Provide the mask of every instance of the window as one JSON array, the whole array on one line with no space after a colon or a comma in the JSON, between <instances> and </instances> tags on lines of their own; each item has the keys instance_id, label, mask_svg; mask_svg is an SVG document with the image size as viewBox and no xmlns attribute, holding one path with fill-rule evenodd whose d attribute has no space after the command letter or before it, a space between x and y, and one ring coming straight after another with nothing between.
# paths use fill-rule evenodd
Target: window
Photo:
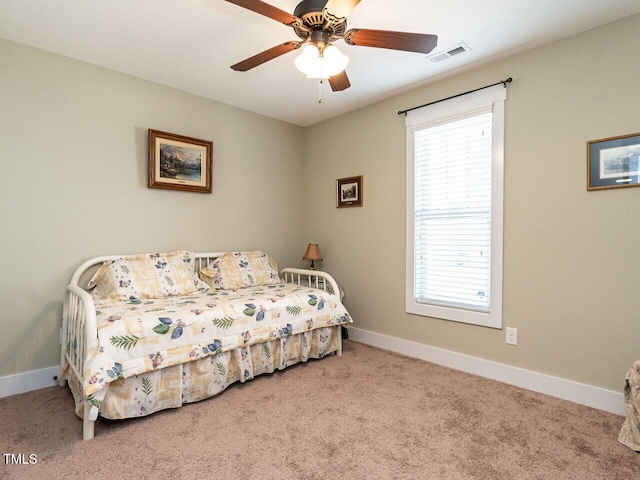
<instances>
[{"instance_id":1,"label":"window","mask_svg":"<svg viewBox=\"0 0 640 480\"><path fill-rule=\"evenodd\" d=\"M502 328L502 253L504 104L506 87L499 85L413 111L407 113L407 288L406 311L415 314L497 328Z\"/></svg>"}]
</instances>

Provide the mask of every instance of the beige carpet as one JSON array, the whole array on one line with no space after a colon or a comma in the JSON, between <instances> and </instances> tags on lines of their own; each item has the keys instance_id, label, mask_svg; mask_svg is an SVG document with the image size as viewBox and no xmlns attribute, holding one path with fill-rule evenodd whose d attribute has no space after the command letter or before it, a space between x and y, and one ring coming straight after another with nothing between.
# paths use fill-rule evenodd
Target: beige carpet
<instances>
[{"instance_id":1,"label":"beige carpet","mask_svg":"<svg viewBox=\"0 0 640 480\"><path fill-rule=\"evenodd\" d=\"M0 453L13 455L0 457L0 479L10 479L280 479L640 479L640 455L617 442L622 417L345 340L344 355L303 364L232 387L218 397L140 419L110 422L99 419L94 440L81 441L81 421L73 414L73 402L68 389L56 387L0 399ZM7 459L23 459L21 464L7 464Z\"/></svg>"}]
</instances>

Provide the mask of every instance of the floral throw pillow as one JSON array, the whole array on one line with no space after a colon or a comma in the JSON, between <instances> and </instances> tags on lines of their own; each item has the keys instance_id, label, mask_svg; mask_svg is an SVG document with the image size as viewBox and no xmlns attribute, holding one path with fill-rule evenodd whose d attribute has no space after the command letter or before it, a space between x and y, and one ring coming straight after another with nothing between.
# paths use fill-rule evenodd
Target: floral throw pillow
<instances>
[{"instance_id":1,"label":"floral throw pillow","mask_svg":"<svg viewBox=\"0 0 640 480\"><path fill-rule=\"evenodd\" d=\"M201 278L211 287L216 289L233 290L254 286L261 286L277 284L281 283L278 272L277 263L274 258L262 251L253 250L241 252L228 252L215 259L209 266L201 270Z\"/></svg>"},{"instance_id":2,"label":"floral throw pillow","mask_svg":"<svg viewBox=\"0 0 640 480\"><path fill-rule=\"evenodd\" d=\"M134 255L104 262L89 282L88 288L92 288L92 295L94 299L124 301L180 295L208 289L207 285L198 280L193 271L194 266L193 253L186 251L176 252Z\"/></svg>"}]
</instances>

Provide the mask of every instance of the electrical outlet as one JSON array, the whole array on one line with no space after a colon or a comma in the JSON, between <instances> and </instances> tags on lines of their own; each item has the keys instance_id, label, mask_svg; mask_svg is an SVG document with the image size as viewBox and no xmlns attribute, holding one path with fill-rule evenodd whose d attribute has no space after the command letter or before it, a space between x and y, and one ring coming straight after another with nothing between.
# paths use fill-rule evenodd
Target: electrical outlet
<instances>
[{"instance_id":1,"label":"electrical outlet","mask_svg":"<svg viewBox=\"0 0 640 480\"><path fill-rule=\"evenodd\" d=\"M513 345L517 345L517 328L507 327L506 330L506 343L509 344Z\"/></svg>"}]
</instances>

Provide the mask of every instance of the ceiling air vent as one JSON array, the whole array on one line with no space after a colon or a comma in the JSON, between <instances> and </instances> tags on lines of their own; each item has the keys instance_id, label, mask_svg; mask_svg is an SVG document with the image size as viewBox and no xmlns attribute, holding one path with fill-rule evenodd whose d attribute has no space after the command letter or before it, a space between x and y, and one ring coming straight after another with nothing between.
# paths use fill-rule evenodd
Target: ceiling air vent
<instances>
[{"instance_id":1,"label":"ceiling air vent","mask_svg":"<svg viewBox=\"0 0 640 480\"><path fill-rule=\"evenodd\" d=\"M469 46L464 43L460 44L444 52L440 52L427 57L431 62L436 63L458 55L466 52L471 50Z\"/></svg>"}]
</instances>

